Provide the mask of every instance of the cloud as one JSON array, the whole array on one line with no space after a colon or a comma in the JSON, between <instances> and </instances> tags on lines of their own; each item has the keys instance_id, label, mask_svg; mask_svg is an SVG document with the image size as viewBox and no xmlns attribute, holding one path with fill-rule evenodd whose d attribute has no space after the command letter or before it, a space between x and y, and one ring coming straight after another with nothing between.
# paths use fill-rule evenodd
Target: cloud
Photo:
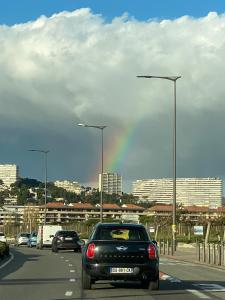
<instances>
[{"instance_id":1,"label":"cloud","mask_svg":"<svg viewBox=\"0 0 225 300\"><path fill-rule=\"evenodd\" d=\"M100 149L100 135L96 130L76 127L76 123L104 124L108 126L105 132L105 156L114 155L110 149L112 140L119 144L119 139L126 140L126 127L136 128L130 136L129 147L115 170L119 171L126 180L172 176L173 85L171 81L137 79L136 75L179 75L183 77L177 81L177 146L178 176L224 176L225 155L224 124L225 100L224 77L225 45L225 15L217 15L214 11L203 18L196 19L186 16L173 20L140 22L126 15L116 18L110 23L105 23L102 15L94 15L89 9L85 8L71 12L62 12L49 18L42 16L35 21L11 26L0 26L0 42L1 46L0 67L0 98L1 106L0 115L2 162L15 162L19 164L23 176L42 178L40 159L25 152L28 147L49 148L49 173L52 180L58 178L68 178L86 182L100 169L99 161Z\"/></svg>"}]
</instances>

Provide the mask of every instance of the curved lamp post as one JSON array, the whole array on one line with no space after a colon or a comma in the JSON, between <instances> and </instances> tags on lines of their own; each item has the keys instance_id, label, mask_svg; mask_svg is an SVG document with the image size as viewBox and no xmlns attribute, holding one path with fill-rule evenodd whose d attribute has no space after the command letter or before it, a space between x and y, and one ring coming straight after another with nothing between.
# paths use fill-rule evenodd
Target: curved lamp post
<instances>
[{"instance_id":1,"label":"curved lamp post","mask_svg":"<svg viewBox=\"0 0 225 300\"><path fill-rule=\"evenodd\" d=\"M80 123L79 122L78 126L90 128L95 128L101 130L101 183L100 200L100 222L103 222L103 162L103 130L108 126L102 125L91 125Z\"/></svg>"},{"instance_id":2,"label":"curved lamp post","mask_svg":"<svg viewBox=\"0 0 225 300\"><path fill-rule=\"evenodd\" d=\"M176 81L182 76L157 76L143 75L141 76L137 76L137 78L157 79L160 79L172 81L174 85L174 113L173 132L173 200L172 219L172 252L173 254L176 248Z\"/></svg>"},{"instance_id":3,"label":"curved lamp post","mask_svg":"<svg viewBox=\"0 0 225 300\"><path fill-rule=\"evenodd\" d=\"M47 197L47 155L49 152L49 150L43 150L35 149L31 149L27 151L34 152L39 152L45 154L45 203L44 218L44 225L46 225L46 213Z\"/></svg>"}]
</instances>

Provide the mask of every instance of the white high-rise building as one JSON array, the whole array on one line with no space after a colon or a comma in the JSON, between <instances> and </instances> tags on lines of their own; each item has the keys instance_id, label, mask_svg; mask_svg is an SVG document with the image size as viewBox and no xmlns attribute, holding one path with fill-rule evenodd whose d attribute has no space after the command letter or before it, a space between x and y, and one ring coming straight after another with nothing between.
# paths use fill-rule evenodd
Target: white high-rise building
<instances>
[{"instance_id":1,"label":"white high-rise building","mask_svg":"<svg viewBox=\"0 0 225 300\"><path fill-rule=\"evenodd\" d=\"M177 204L181 204L185 206L197 205L198 206L207 206L212 208L222 206L222 179L218 178L176 178L176 200ZM165 178L161 179L156 179L138 180L133 183L133 195L138 197L141 201L161 203L167 204L171 204L173 200L173 179Z\"/></svg>"},{"instance_id":2,"label":"white high-rise building","mask_svg":"<svg viewBox=\"0 0 225 300\"><path fill-rule=\"evenodd\" d=\"M122 176L116 173L103 173L103 192L107 193L108 194L115 194L122 195ZM99 174L99 191L101 191L101 174Z\"/></svg>"},{"instance_id":3,"label":"white high-rise building","mask_svg":"<svg viewBox=\"0 0 225 300\"><path fill-rule=\"evenodd\" d=\"M19 178L19 167L17 165L13 164L0 164L0 178L7 187L10 187L10 185L16 182Z\"/></svg>"},{"instance_id":4,"label":"white high-rise building","mask_svg":"<svg viewBox=\"0 0 225 300\"><path fill-rule=\"evenodd\" d=\"M64 189L69 192L72 192L77 194L81 194L82 190L82 189L78 182L65 180L60 181L58 180L54 182L54 185L58 187L60 187Z\"/></svg>"}]
</instances>

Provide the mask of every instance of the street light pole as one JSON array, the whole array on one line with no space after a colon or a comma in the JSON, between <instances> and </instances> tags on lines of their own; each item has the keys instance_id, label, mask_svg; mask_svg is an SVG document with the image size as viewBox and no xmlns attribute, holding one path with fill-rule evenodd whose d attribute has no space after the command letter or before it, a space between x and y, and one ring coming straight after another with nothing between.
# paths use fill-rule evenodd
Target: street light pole
<instances>
[{"instance_id":1,"label":"street light pole","mask_svg":"<svg viewBox=\"0 0 225 300\"><path fill-rule=\"evenodd\" d=\"M103 168L104 160L104 154L103 147L104 149L103 138L103 130L108 126L102 125L101 126L95 125L91 125L80 123L76 125L83 127L96 128L100 130L101 130L101 182L100 201L100 221L102 224L103 220L103 174L104 166Z\"/></svg>"},{"instance_id":2,"label":"street light pole","mask_svg":"<svg viewBox=\"0 0 225 300\"><path fill-rule=\"evenodd\" d=\"M173 254L176 248L176 81L182 76L151 76L145 75L143 76L137 76L138 78L157 79L162 79L172 81L174 84L174 104L173 133L173 197L172 216L172 254Z\"/></svg>"},{"instance_id":3,"label":"street light pole","mask_svg":"<svg viewBox=\"0 0 225 300\"><path fill-rule=\"evenodd\" d=\"M45 154L45 202L44 217L44 225L46 225L46 213L47 207L46 209L47 203L47 155L49 151L50 150L43 150L35 149L31 149L27 151L34 152L39 152Z\"/></svg>"}]
</instances>

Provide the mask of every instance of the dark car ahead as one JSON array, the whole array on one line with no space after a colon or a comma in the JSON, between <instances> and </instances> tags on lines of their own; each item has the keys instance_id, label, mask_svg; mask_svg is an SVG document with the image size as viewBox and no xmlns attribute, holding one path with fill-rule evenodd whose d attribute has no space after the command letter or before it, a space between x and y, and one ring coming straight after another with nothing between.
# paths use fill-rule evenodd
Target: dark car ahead
<instances>
[{"instance_id":1,"label":"dark car ahead","mask_svg":"<svg viewBox=\"0 0 225 300\"><path fill-rule=\"evenodd\" d=\"M69 231L64 230L60 231L57 231L52 241L52 251L54 252L58 252L58 250L74 250L74 252L80 251L81 249L81 247L79 243L79 237L76 231Z\"/></svg>"},{"instance_id":2,"label":"dark car ahead","mask_svg":"<svg viewBox=\"0 0 225 300\"><path fill-rule=\"evenodd\" d=\"M95 283L98 280L113 280L136 281L140 281L142 287L152 290L157 290L159 287L159 260L156 242L152 242L149 237L144 226L137 224L116 224L98 223L94 229L87 243L83 248L82 255L82 285L83 289L91 289L91 284Z\"/></svg>"}]
</instances>

